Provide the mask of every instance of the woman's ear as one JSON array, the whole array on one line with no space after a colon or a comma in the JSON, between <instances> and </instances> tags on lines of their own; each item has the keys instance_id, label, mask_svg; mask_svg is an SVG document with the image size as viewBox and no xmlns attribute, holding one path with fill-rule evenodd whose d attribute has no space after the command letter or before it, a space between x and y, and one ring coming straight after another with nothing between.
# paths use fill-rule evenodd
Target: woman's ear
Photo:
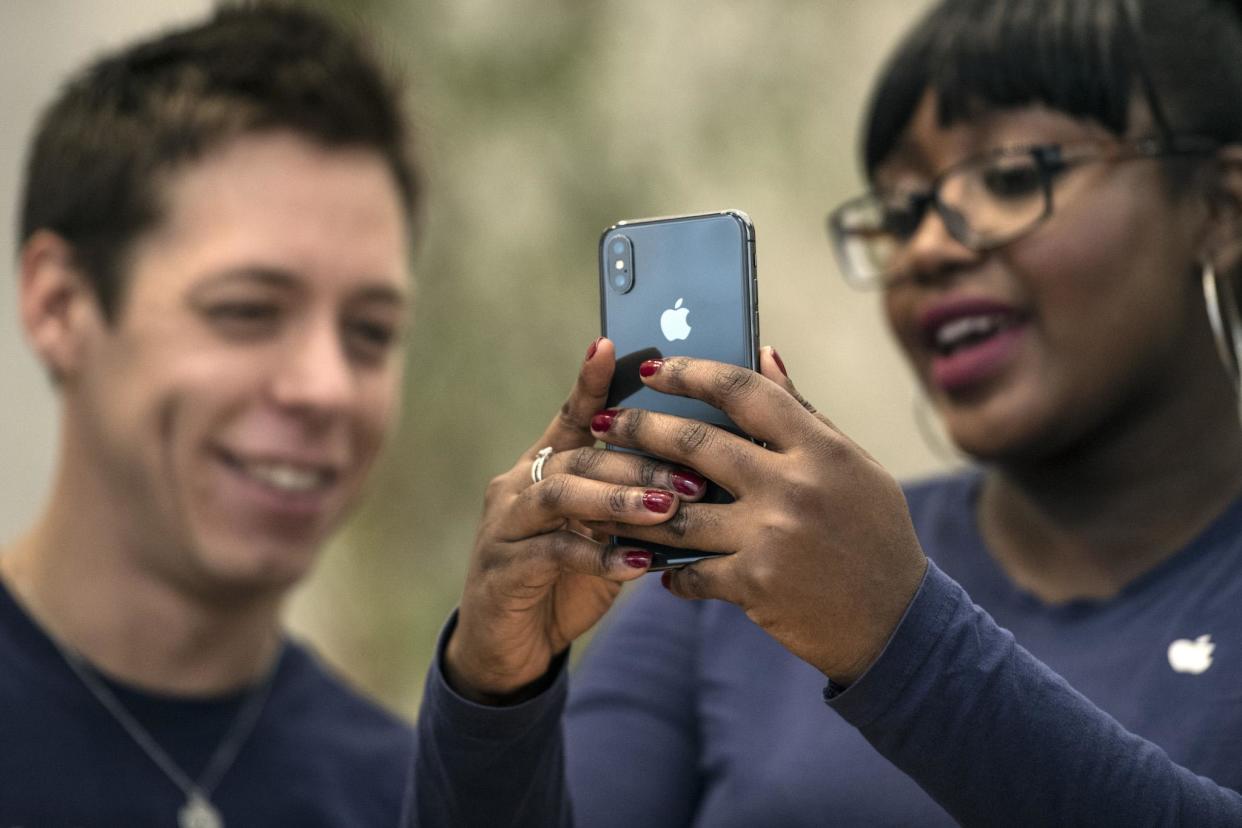
<instances>
[{"instance_id":1,"label":"woman's ear","mask_svg":"<svg viewBox=\"0 0 1242 828\"><path fill-rule=\"evenodd\" d=\"M38 230L22 246L20 254L20 313L26 339L55 382L60 383L75 373L79 366L86 338L101 322L98 304L91 286L86 283L75 263L72 246L61 236L48 230Z\"/></svg>"},{"instance_id":2,"label":"woman's ear","mask_svg":"<svg viewBox=\"0 0 1242 828\"><path fill-rule=\"evenodd\" d=\"M1204 245L1204 256L1212 261L1219 272L1229 272L1242 260L1242 145L1230 144L1218 150L1216 173L1211 190L1212 194L1210 222Z\"/></svg>"}]
</instances>

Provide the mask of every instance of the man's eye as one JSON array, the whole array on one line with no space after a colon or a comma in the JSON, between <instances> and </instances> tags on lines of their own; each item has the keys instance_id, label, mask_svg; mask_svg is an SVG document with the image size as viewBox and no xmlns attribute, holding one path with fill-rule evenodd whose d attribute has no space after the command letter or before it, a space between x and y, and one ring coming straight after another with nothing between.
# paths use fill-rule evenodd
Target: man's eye
<instances>
[{"instance_id":1,"label":"man's eye","mask_svg":"<svg viewBox=\"0 0 1242 828\"><path fill-rule=\"evenodd\" d=\"M389 345L395 337L395 333L389 326L373 323L360 322L352 324L352 329L357 335L365 340L378 345Z\"/></svg>"},{"instance_id":2,"label":"man's eye","mask_svg":"<svg viewBox=\"0 0 1242 828\"><path fill-rule=\"evenodd\" d=\"M982 171L984 189L991 196L1003 199L1024 198L1041 193L1043 187L1043 176L1038 166L1032 163L1008 163L989 166Z\"/></svg>"},{"instance_id":3,"label":"man's eye","mask_svg":"<svg viewBox=\"0 0 1242 828\"><path fill-rule=\"evenodd\" d=\"M398 339L399 334L396 328L390 324L364 320L359 320L346 323L346 334L349 345L357 355L366 360L378 360L383 358L392 348Z\"/></svg>"},{"instance_id":4,"label":"man's eye","mask_svg":"<svg viewBox=\"0 0 1242 828\"><path fill-rule=\"evenodd\" d=\"M275 320L279 313L279 308L272 304L252 302L225 302L212 305L206 308L206 314L212 321L224 324L247 325L258 325L268 323Z\"/></svg>"}]
</instances>

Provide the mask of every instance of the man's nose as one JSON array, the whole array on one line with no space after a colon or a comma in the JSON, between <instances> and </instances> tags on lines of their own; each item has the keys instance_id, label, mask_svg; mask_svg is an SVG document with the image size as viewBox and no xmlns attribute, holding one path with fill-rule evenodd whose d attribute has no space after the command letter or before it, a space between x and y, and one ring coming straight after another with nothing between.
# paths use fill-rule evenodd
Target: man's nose
<instances>
[{"instance_id":1,"label":"man's nose","mask_svg":"<svg viewBox=\"0 0 1242 828\"><path fill-rule=\"evenodd\" d=\"M276 367L272 383L272 394L277 404L286 409L312 415L328 415L337 413L349 405L355 392L354 372L335 321L317 320L291 334L287 347L280 356L281 364Z\"/></svg>"}]
</instances>

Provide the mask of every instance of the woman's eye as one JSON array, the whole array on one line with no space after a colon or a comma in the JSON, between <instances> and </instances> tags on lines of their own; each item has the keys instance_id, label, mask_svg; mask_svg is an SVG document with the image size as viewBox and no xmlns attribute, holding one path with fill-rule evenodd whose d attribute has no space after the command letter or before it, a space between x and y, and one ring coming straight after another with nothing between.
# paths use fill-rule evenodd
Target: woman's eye
<instances>
[{"instance_id":1,"label":"woman's eye","mask_svg":"<svg viewBox=\"0 0 1242 828\"><path fill-rule=\"evenodd\" d=\"M1028 197L1040 193L1043 188L1043 176L1038 166L1032 163L1011 163L991 165L982 171L984 189L989 195L1004 199Z\"/></svg>"},{"instance_id":2,"label":"woman's eye","mask_svg":"<svg viewBox=\"0 0 1242 828\"><path fill-rule=\"evenodd\" d=\"M882 209L882 220L881 224L884 230L895 238L905 240L910 238L916 233L925 213L930 199L911 197L905 200L885 204Z\"/></svg>"}]
</instances>

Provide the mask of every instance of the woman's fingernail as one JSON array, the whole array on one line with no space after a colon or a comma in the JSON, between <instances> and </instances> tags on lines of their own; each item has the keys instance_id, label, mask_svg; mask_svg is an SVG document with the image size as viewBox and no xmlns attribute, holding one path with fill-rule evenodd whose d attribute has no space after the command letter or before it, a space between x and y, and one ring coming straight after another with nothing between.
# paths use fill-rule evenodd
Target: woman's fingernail
<instances>
[{"instance_id":1,"label":"woman's fingernail","mask_svg":"<svg viewBox=\"0 0 1242 828\"><path fill-rule=\"evenodd\" d=\"M642 550L629 550L623 554L623 559L627 566L636 569L646 569L650 567L652 559L652 553Z\"/></svg>"},{"instance_id":2,"label":"woman's fingernail","mask_svg":"<svg viewBox=\"0 0 1242 828\"><path fill-rule=\"evenodd\" d=\"M772 348L771 352L773 359L784 376L788 377L788 372L784 363L776 349Z\"/></svg>"},{"instance_id":3,"label":"woman's fingernail","mask_svg":"<svg viewBox=\"0 0 1242 828\"><path fill-rule=\"evenodd\" d=\"M661 575L661 585L667 590L671 590L671 581L672 575L671 571L666 570Z\"/></svg>"},{"instance_id":4,"label":"woman's fingernail","mask_svg":"<svg viewBox=\"0 0 1242 828\"><path fill-rule=\"evenodd\" d=\"M607 409L597 413L592 417L591 424L591 430L598 432L605 433L609 431L619 411L615 409Z\"/></svg>"},{"instance_id":5,"label":"woman's fingernail","mask_svg":"<svg viewBox=\"0 0 1242 828\"><path fill-rule=\"evenodd\" d=\"M660 370L664 363L663 359L653 359L645 361L640 365L639 372L641 377L646 378L653 376Z\"/></svg>"},{"instance_id":6,"label":"woman's fingernail","mask_svg":"<svg viewBox=\"0 0 1242 828\"><path fill-rule=\"evenodd\" d=\"M602 337L598 337L589 345L584 362L585 361L589 362L595 354L598 348L599 343Z\"/></svg>"},{"instance_id":7,"label":"woman's fingernail","mask_svg":"<svg viewBox=\"0 0 1242 828\"><path fill-rule=\"evenodd\" d=\"M672 472L670 475L671 482L675 490L682 494L690 496L697 496L706 488L706 480L700 476L691 472Z\"/></svg>"},{"instance_id":8,"label":"woman's fingernail","mask_svg":"<svg viewBox=\"0 0 1242 828\"><path fill-rule=\"evenodd\" d=\"M661 514L666 514L673 506L675 498L671 493L660 490L647 490L643 496L643 504L649 511Z\"/></svg>"}]
</instances>

